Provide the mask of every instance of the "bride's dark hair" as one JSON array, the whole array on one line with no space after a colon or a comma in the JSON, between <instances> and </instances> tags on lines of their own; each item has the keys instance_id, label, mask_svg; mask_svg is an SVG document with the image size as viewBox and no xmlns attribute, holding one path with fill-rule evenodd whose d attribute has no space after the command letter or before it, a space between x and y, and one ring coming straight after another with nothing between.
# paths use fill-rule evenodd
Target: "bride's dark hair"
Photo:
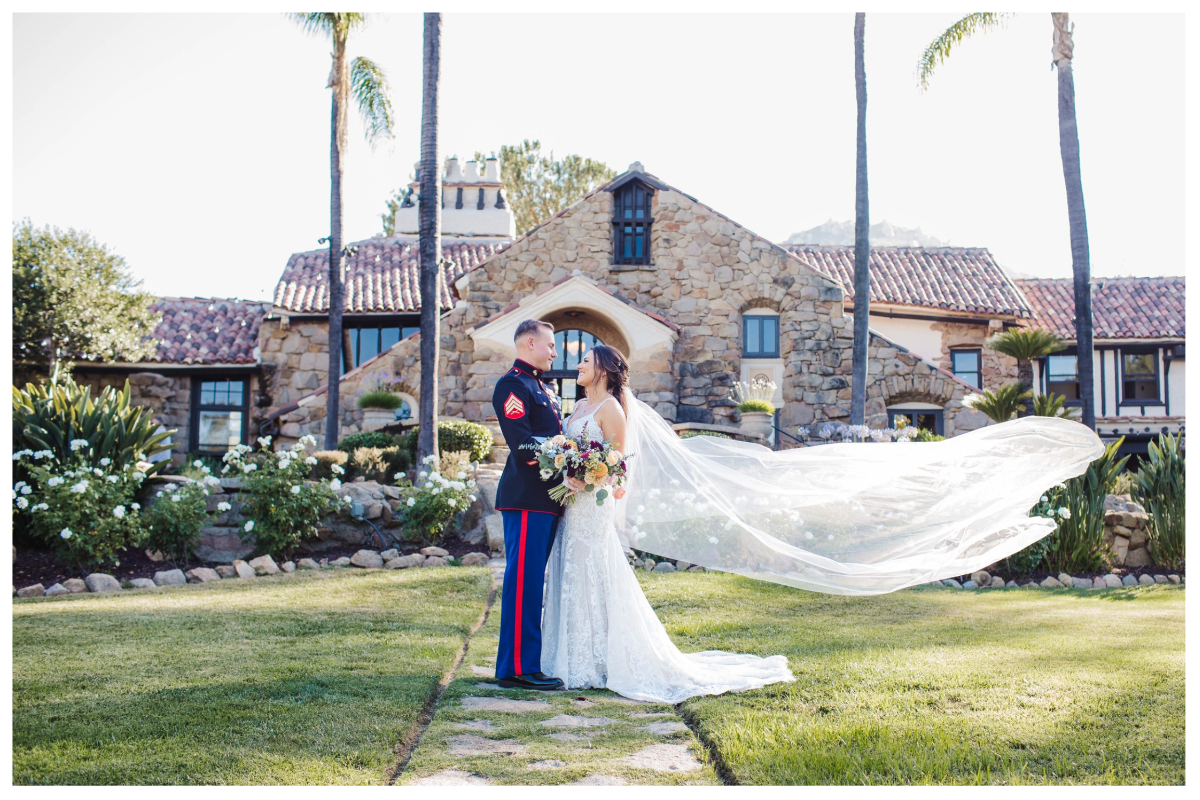
<instances>
[{"instance_id":1,"label":"bride's dark hair","mask_svg":"<svg viewBox=\"0 0 1200 800\"><path fill-rule=\"evenodd\" d=\"M628 374L628 363L620 351L613 347L602 344L596 344L590 352L593 356L594 368L605 377L608 391L616 398L626 412L624 397L624 389L627 384Z\"/></svg>"}]
</instances>

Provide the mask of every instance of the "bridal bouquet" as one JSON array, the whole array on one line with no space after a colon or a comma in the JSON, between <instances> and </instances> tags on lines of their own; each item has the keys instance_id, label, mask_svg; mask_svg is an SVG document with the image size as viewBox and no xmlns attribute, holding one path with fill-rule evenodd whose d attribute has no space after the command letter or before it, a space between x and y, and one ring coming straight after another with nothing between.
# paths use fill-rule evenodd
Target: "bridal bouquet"
<instances>
[{"instance_id":1,"label":"bridal bouquet","mask_svg":"<svg viewBox=\"0 0 1200 800\"><path fill-rule=\"evenodd\" d=\"M585 483L584 491L593 494L597 505L602 505L609 496L609 488L623 485L627 472L626 460L631 457L624 454L610 443L589 439L586 423L581 438L575 439L560 434L542 442L536 454L540 467L540 476L543 481L561 480L563 476L581 480ZM549 490L550 498L564 504L574 502L575 494L565 481Z\"/></svg>"}]
</instances>

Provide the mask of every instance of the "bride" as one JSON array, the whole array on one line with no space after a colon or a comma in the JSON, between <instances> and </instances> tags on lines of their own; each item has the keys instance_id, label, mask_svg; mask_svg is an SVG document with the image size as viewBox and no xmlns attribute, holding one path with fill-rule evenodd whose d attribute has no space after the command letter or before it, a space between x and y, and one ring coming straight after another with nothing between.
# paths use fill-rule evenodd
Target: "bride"
<instances>
[{"instance_id":1,"label":"bride","mask_svg":"<svg viewBox=\"0 0 1200 800\"><path fill-rule=\"evenodd\" d=\"M693 696L758 688L771 683L795 680L783 655L766 658L712 651L684 655L676 648L645 597L621 546L614 517L618 504L597 505L591 494L578 491L574 503L568 504L548 561L541 660L545 672L561 679L567 688L606 688L633 699L675 704ZM610 441L620 450L627 441L627 403L637 402L625 389L628 367L619 350L598 344L579 363L578 385L587 389L587 400L577 403L563 430L568 437ZM613 491L618 501L626 494L623 487ZM574 489L582 489L582 483L571 481ZM630 462L636 470L636 457Z\"/></svg>"},{"instance_id":2,"label":"bride","mask_svg":"<svg viewBox=\"0 0 1200 800\"><path fill-rule=\"evenodd\" d=\"M684 655L674 646L646 599L624 556L623 544L709 568L825 593L869 596L967 574L997 562L1053 532L1053 520L1027 515L1048 488L1081 474L1105 449L1093 430L1065 418L1032 416L986 426L937 443L849 443L776 451L755 444L707 436L681 440L667 422L626 387L628 367L618 350L599 344L580 361L578 383L588 393L565 424L566 436L610 440L631 458L627 484L600 507L579 482L568 480L578 496L566 509L549 558L543 625L543 667L571 688L606 687L630 698L675 703L692 696L745 690L794 679L783 656L763 657L711 651Z\"/></svg>"}]
</instances>

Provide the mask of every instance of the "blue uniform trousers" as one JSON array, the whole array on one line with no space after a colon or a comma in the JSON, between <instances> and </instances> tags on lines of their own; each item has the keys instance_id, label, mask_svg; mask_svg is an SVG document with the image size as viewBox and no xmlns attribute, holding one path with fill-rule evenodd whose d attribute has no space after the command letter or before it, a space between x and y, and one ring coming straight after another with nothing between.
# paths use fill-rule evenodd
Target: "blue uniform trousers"
<instances>
[{"instance_id":1,"label":"blue uniform trousers","mask_svg":"<svg viewBox=\"0 0 1200 800\"><path fill-rule=\"evenodd\" d=\"M503 678L540 672L543 598L543 590L547 563L554 540L560 517L552 513L518 510L502 510L507 561L503 583L499 644L496 663L496 678Z\"/></svg>"}]
</instances>

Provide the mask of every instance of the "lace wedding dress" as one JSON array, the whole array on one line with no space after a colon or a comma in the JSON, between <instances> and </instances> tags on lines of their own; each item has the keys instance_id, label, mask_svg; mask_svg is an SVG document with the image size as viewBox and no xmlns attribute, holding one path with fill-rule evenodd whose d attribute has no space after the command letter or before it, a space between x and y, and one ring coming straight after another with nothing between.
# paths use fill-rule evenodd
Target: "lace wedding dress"
<instances>
[{"instance_id":1,"label":"lace wedding dress","mask_svg":"<svg viewBox=\"0 0 1200 800\"><path fill-rule=\"evenodd\" d=\"M567 507L551 552L547 572L543 630L542 668L545 673L562 679L567 688L606 688L632 699L675 704L690 697L759 688L770 683L795 681L784 656L761 657L714 651L684 654L674 645L647 600L625 556L614 519L617 504L611 501L599 507L590 495L583 495ZM578 438L587 425L590 438L600 438L599 424L593 420L600 406L569 418L564 433Z\"/></svg>"}]
</instances>

